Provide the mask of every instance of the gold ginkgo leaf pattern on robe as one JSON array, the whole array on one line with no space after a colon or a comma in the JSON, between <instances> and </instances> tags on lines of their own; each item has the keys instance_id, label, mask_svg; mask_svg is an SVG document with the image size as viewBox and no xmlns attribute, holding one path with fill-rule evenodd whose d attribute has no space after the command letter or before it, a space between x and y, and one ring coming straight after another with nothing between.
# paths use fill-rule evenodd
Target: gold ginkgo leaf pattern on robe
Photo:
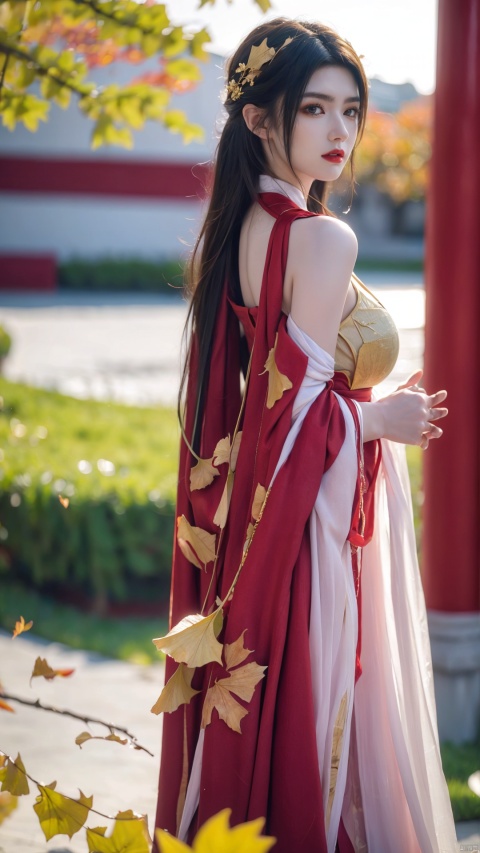
<instances>
[{"instance_id":1,"label":"gold ginkgo leaf pattern on robe","mask_svg":"<svg viewBox=\"0 0 480 853\"><path fill-rule=\"evenodd\" d=\"M225 463L229 463L229 466L232 471L235 471L242 434L240 430L236 435L232 445L230 439L230 434L224 438L220 439L217 443L212 458L214 467Z\"/></svg>"},{"instance_id":2,"label":"gold ginkgo leaf pattern on robe","mask_svg":"<svg viewBox=\"0 0 480 853\"><path fill-rule=\"evenodd\" d=\"M267 359L264 365L265 369L261 375L268 371L268 381L267 408L272 408L275 403L283 396L284 391L291 389L293 386L289 378L279 370L275 360L275 356L278 339L278 331L275 337L275 342L273 347L269 352Z\"/></svg>"},{"instance_id":3,"label":"gold ginkgo leaf pattern on robe","mask_svg":"<svg viewBox=\"0 0 480 853\"><path fill-rule=\"evenodd\" d=\"M190 487L191 491L202 489L210 485L214 478L219 475L220 472L212 465L213 457L209 459L199 459L196 465L190 469Z\"/></svg>"},{"instance_id":4,"label":"gold ginkgo leaf pattern on robe","mask_svg":"<svg viewBox=\"0 0 480 853\"><path fill-rule=\"evenodd\" d=\"M234 472L230 469L229 469L223 492L213 520L214 524L218 525L222 529L225 527L227 519L234 479Z\"/></svg>"},{"instance_id":5,"label":"gold ginkgo leaf pattern on robe","mask_svg":"<svg viewBox=\"0 0 480 853\"><path fill-rule=\"evenodd\" d=\"M266 494L266 490L264 486L259 483L258 484L255 491L252 507L252 517L256 520L258 520L265 500Z\"/></svg>"},{"instance_id":6,"label":"gold ginkgo leaf pattern on robe","mask_svg":"<svg viewBox=\"0 0 480 853\"><path fill-rule=\"evenodd\" d=\"M152 641L158 650L163 651L179 663L185 663L189 667L193 669L214 661L222 664L222 645L217 639L223 625L223 610L219 608L207 617L197 614L187 616L171 629L165 637L157 638Z\"/></svg>"},{"instance_id":7,"label":"gold ginkgo leaf pattern on robe","mask_svg":"<svg viewBox=\"0 0 480 853\"><path fill-rule=\"evenodd\" d=\"M157 715L163 712L173 713L180 705L189 703L193 697L201 692L191 687L191 683L195 670L186 666L184 663L180 663L172 676L164 687L160 696L150 711Z\"/></svg>"},{"instance_id":8,"label":"gold ginkgo leaf pattern on robe","mask_svg":"<svg viewBox=\"0 0 480 853\"><path fill-rule=\"evenodd\" d=\"M328 827L334 798L343 741L347 712L348 694L346 690L340 702L339 708L335 722L333 732L329 790L326 814L326 822Z\"/></svg>"},{"instance_id":9,"label":"gold ginkgo leaf pattern on robe","mask_svg":"<svg viewBox=\"0 0 480 853\"><path fill-rule=\"evenodd\" d=\"M196 566L201 569L205 568L205 565L215 559L216 536L201 528L191 525L183 514L177 518L177 542L182 552L187 559Z\"/></svg>"}]
</instances>

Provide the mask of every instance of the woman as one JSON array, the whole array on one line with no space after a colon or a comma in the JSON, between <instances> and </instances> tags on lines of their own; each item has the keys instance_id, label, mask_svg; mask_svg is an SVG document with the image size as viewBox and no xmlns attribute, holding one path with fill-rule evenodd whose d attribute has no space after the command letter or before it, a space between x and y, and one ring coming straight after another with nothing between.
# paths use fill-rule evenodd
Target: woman
<instances>
[{"instance_id":1,"label":"woman","mask_svg":"<svg viewBox=\"0 0 480 853\"><path fill-rule=\"evenodd\" d=\"M234 824L262 816L279 853L455 851L453 819L440 758L425 607L416 557L404 443L427 445L443 432L435 422L447 414L444 390L431 395L417 385L423 372L419 370L392 394L375 401L371 391L393 368L398 352L398 335L391 316L353 274L357 245L353 231L326 209L327 185L338 178L361 138L367 107L367 81L360 60L351 45L326 26L278 19L259 26L243 41L228 65L226 108L228 116L216 153L210 202L190 268L192 334L184 380L188 377L181 446L169 635L154 642L167 653L167 685L152 711L165 711L157 825L189 842L208 817L229 806Z\"/></svg>"}]
</instances>

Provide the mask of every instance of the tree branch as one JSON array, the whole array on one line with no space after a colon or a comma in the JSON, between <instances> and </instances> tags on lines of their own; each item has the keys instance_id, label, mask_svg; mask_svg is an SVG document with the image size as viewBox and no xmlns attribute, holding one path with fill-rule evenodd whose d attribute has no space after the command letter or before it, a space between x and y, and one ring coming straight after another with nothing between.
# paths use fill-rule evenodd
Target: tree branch
<instances>
[{"instance_id":1,"label":"tree branch","mask_svg":"<svg viewBox=\"0 0 480 853\"><path fill-rule=\"evenodd\" d=\"M0 42L0 53L6 56L4 70L11 55L26 62L31 63L35 66L36 73L41 76L47 76L62 86L83 97L91 93L88 88L80 84L77 86L63 76L49 74L50 68L55 66L45 67L28 52L16 47ZM4 71L2 73L2 84L3 82Z\"/></svg>"},{"instance_id":2,"label":"tree branch","mask_svg":"<svg viewBox=\"0 0 480 853\"><path fill-rule=\"evenodd\" d=\"M130 740L131 744L135 749L144 751L152 757L155 755L137 742L137 738L125 728L104 721L99 719L83 715L64 709L59 709L53 706L45 705L39 700L30 700L6 693L2 691L0 694L0 698L3 699L16 702L20 704L65 716L82 721L87 725L91 723L101 725L108 729L112 733L115 731L123 734Z\"/></svg>"}]
</instances>

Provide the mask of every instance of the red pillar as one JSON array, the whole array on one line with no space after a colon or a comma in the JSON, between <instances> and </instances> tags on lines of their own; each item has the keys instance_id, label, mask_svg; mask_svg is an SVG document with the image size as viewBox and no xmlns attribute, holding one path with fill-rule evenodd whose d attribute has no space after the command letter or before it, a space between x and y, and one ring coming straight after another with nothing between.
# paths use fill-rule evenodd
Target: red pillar
<instances>
[{"instance_id":1,"label":"red pillar","mask_svg":"<svg viewBox=\"0 0 480 853\"><path fill-rule=\"evenodd\" d=\"M480 610L480 0L439 0L438 50L432 161L427 213L425 373L422 385L430 391L447 388L449 415L439 423L444 430L444 436L431 442L424 456L425 499L422 573L428 609L463 613Z\"/></svg>"}]
</instances>

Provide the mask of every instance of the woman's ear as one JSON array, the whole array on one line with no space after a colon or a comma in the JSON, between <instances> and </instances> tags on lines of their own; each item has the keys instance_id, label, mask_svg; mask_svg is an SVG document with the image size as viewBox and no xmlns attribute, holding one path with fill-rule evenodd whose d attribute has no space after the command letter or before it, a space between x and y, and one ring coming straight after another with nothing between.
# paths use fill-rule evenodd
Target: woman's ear
<instances>
[{"instance_id":1,"label":"woman's ear","mask_svg":"<svg viewBox=\"0 0 480 853\"><path fill-rule=\"evenodd\" d=\"M268 140L268 136L267 129L264 122L265 116L264 110L252 104L246 104L242 110L242 115L249 130L262 139Z\"/></svg>"}]
</instances>

